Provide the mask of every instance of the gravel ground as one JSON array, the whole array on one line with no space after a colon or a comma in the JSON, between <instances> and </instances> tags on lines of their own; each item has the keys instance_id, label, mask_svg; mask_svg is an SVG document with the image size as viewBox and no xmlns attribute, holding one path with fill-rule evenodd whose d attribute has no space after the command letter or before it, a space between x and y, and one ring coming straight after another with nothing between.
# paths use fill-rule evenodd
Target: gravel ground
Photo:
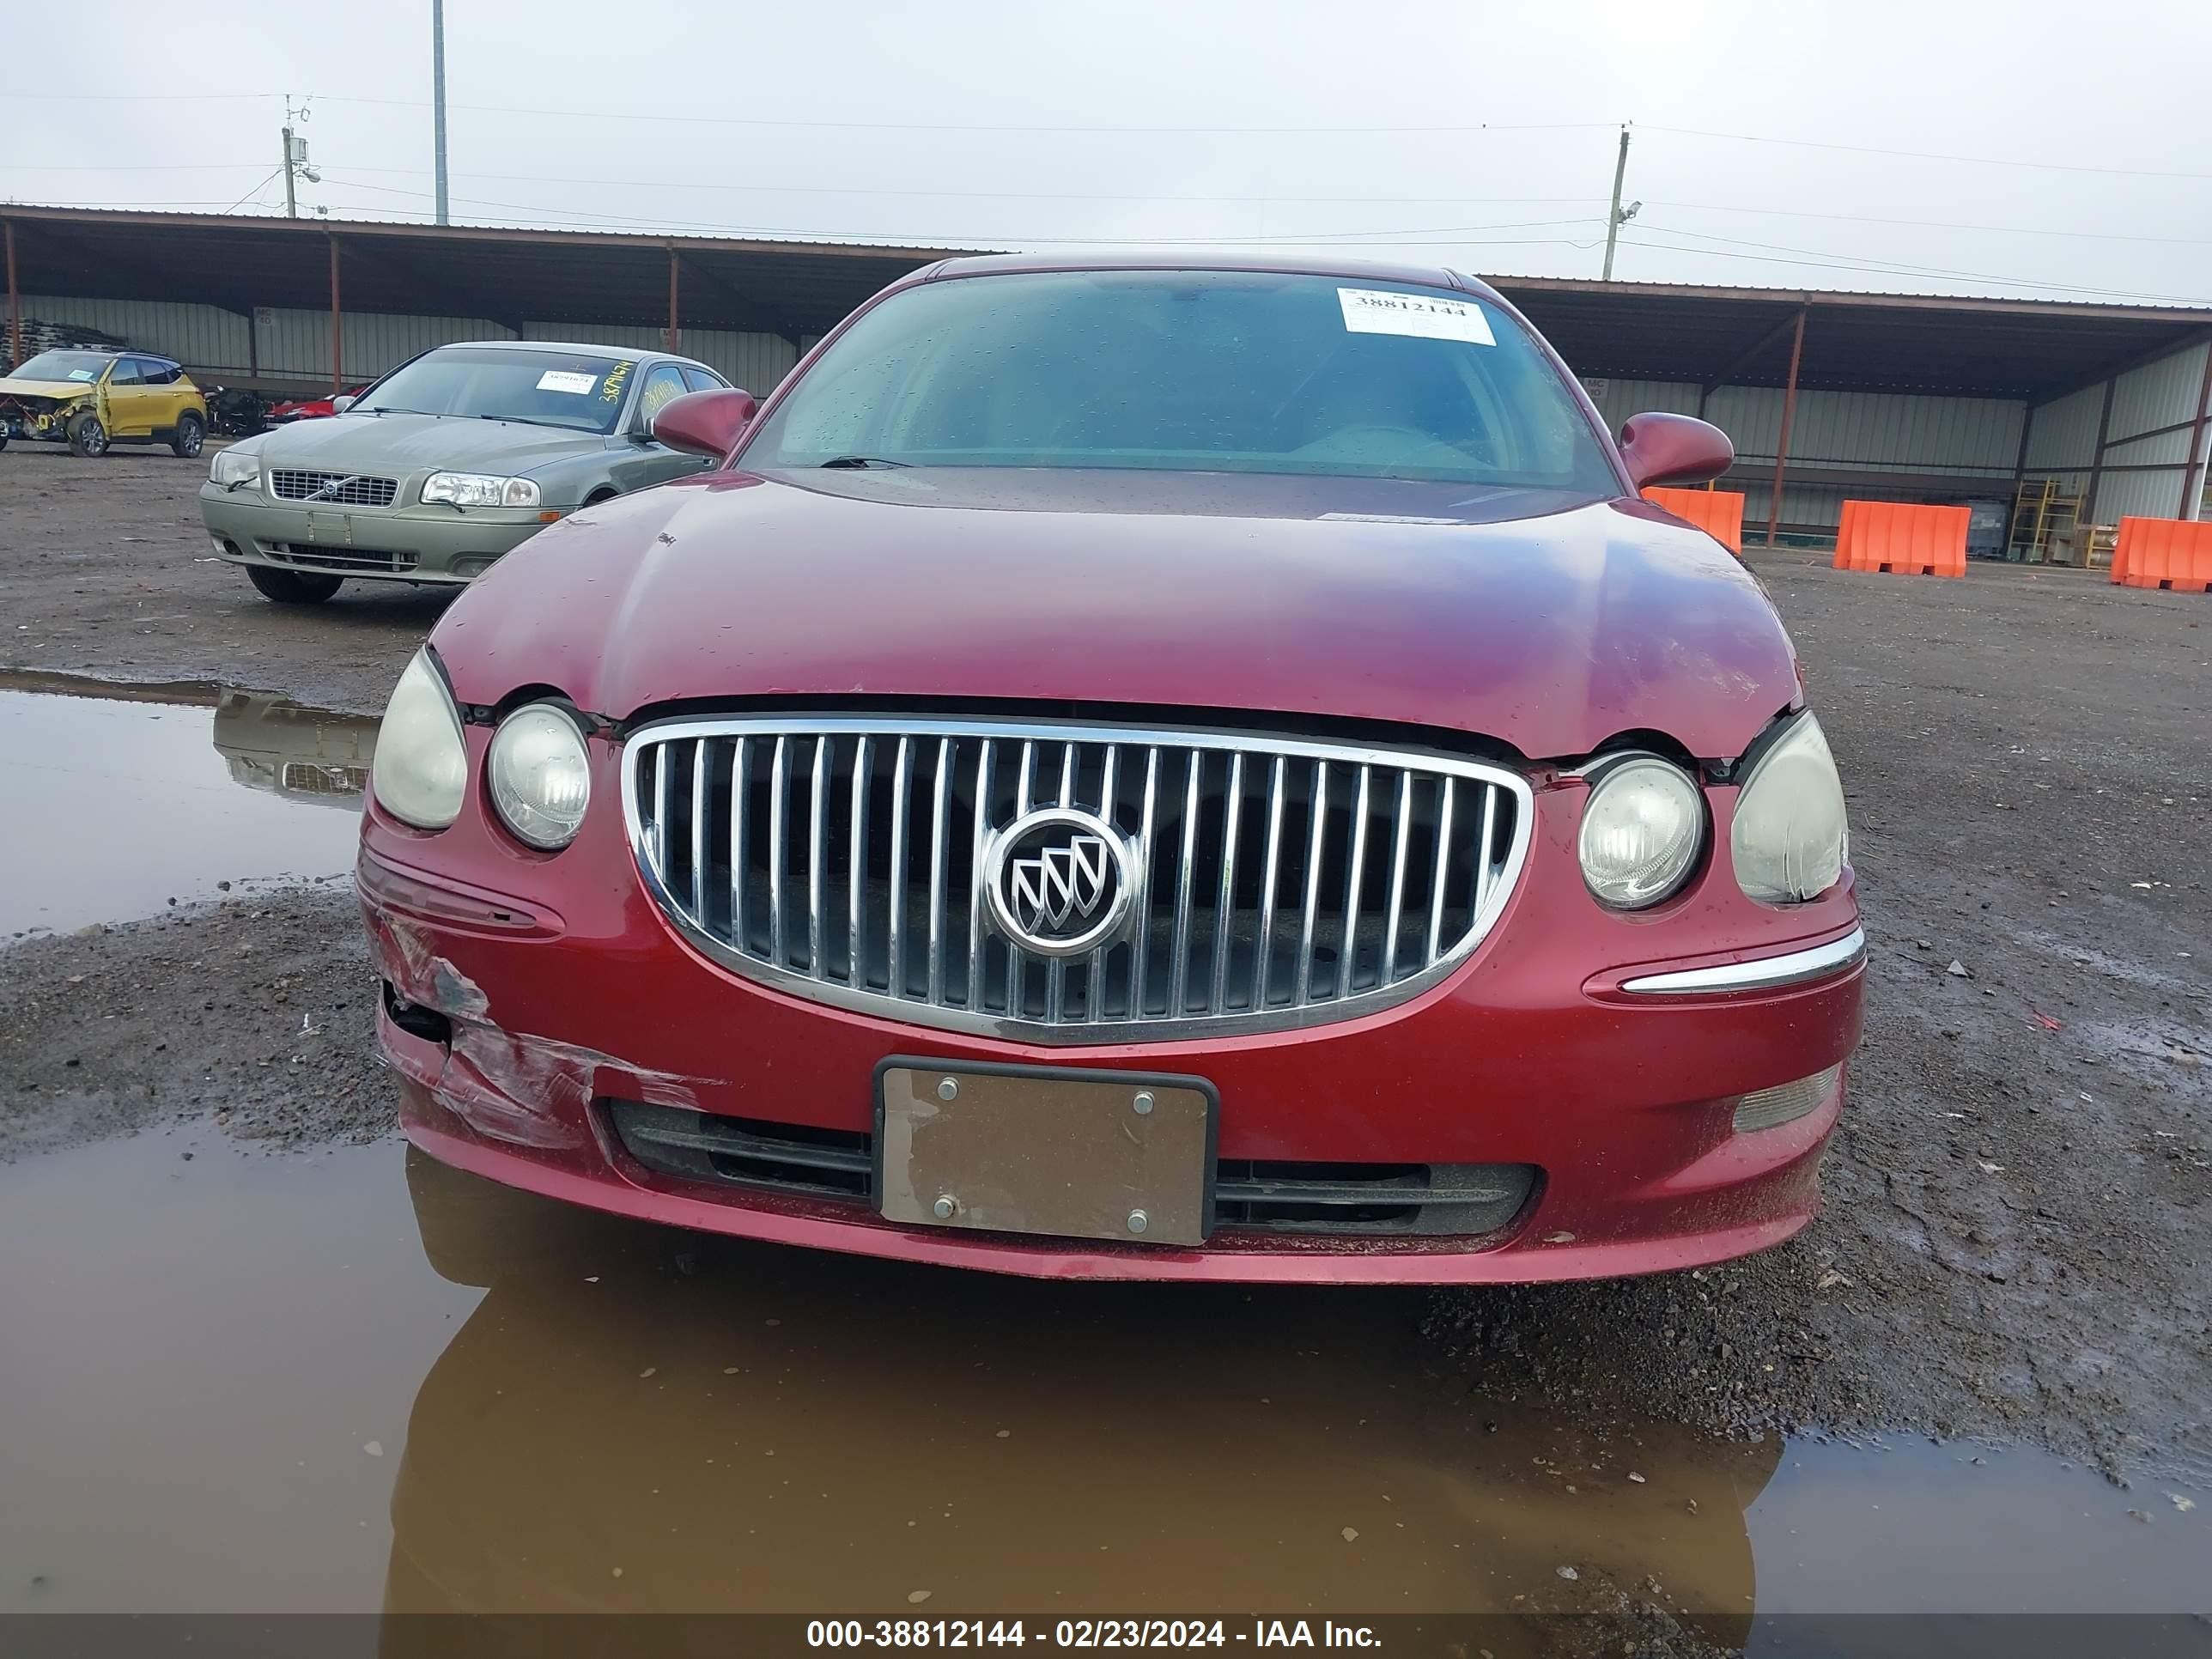
<instances>
[{"instance_id":1,"label":"gravel ground","mask_svg":"<svg viewBox=\"0 0 2212 1659\"><path fill-rule=\"evenodd\" d=\"M1597 1415L1659 1415L1712 1432L1923 1431L2029 1441L2094 1459L2117 1479L2144 1470L2212 1479L2212 1294L2202 1271L2212 1182L2212 598L2125 591L2081 573L1976 568L1964 582L1842 575L1802 555L1753 555L1793 632L1853 799L1856 861L1873 946L1869 1019L1849 1111L1826 1164L1827 1214L1793 1244L1732 1267L1624 1284L1436 1296L1427 1323L1482 1388ZM211 1110L236 1134L283 1144L382 1133L392 1099L368 1057L368 984L349 896L325 890L225 903L0 951L0 1158ZM0 665L140 680L240 682L338 708L373 710L439 609L436 597L362 585L316 611L285 612L260 602L236 571L204 562L192 496L201 470L160 454L83 463L17 446L0 456L0 586L13 626L0 633Z\"/></svg>"},{"instance_id":2,"label":"gravel ground","mask_svg":"<svg viewBox=\"0 0 2212 1659\"><path fill-rule=\"evenodd\" d=\"M161 449L118 449L97 461L80 460L55 445L14 443L0 453L0 591L6 594L0 666L85 674L117 681L205 681L285 691L303 702L353 712L375 712L451 594L390 582L350 582L323 606L282 607L262 599L241 570L210 555L196 497L208 463L176 458Z\"/></svg>"}]
</instances>

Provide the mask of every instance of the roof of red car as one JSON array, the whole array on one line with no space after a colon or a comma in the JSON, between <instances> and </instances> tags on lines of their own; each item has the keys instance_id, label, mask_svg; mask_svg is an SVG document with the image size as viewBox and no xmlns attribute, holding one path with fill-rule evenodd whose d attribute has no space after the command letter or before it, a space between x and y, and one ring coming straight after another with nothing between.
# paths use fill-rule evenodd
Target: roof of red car
<instances>
[{"instance_id":1,"label":"roof of red car","mask_svg":"<svg viewBox=\"0 0 2212 1659\"><path fill-rule=\"evenodd\" d=\"M1072 252L1036 252L970 256L945 260L917 274L916 280L938 280L958 276L1017 272L1143 270L1235 270L1316 275L1462 289L1495 297L1488 285L1431 264L1340 257L1324 252L1179 247Z\"/></svg>"}]
</instances>

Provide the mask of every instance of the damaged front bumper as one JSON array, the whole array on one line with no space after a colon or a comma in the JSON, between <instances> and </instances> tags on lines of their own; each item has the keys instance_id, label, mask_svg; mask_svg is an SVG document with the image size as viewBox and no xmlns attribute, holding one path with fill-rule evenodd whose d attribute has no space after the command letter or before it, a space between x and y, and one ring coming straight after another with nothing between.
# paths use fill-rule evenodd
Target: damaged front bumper
<instances>
[{"instance_id":1,"label":"damaged front bumper","mask_svg":"<svg viewBox=\"0 0 2212 1659\"><path fill-rule=\"evenodd\" d=\"M789 1243L1034 1276L1352 1283L1478 1283L1607 1277L1705 1265L1781 1243L1817 1212L1820 1158L1842 1107L1845 1063L1860 1032L1863 968L1849 889L1794 917L1776 914L1725 951L1708 930L1649 943L1651 959L1599 968L1587 940L1589 902L1569 856L1539 860L1486 949L1431 993L1369 1017L1279 1033L1068 1048L926 1029L804 1000L731 974L684 945L644 890L614 815L590 815L580 841L558 856L526 852L471 813L434 837L404 829L369 804L357 877L375 967L387 986L378 1042L399 1080L408 1135L442 1161L544 1195L649 1220ZM1199 1246L1127 1244L908 1224L884 1218L865 1185L842 1197L767 1190L653 1166L624 1127L659 1108L707 1115L702 1129L869 1145L878 1066L902 1054L945 1066L1083 1067L1203 1078L1218 1092L1221 1164L1516 1166L1540 1173L1510 1223L1475 1237L1346 1235L1221 1224ZM1719 992L1652 994L1631 981L1832 947L1835 960L1819 977ZM1792 1091L1772 1121L1739 1115L1747 1102Z\"/></svg>"},{"instance_id":2,"label":"damaged front bumper","mask_svg":"<svg viewBox=\"0 0 2212 1659\"><path fill-rule=\"evenodd\" d=\"M68 423L78 411L94 407L90 398L56 398L25 394L0 394L0 438L66 442Z\"/></svg>"}]
</instances>

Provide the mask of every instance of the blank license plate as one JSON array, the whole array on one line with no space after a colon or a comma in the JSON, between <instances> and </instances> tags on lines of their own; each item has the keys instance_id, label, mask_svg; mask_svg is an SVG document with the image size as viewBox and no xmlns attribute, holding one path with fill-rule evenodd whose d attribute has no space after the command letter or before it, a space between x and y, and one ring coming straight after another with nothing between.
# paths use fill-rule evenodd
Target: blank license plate
<instances>
[{"instance_id":1,"label":"blank license plate","mask_svg":"<svg viewBox=\"0 0 2212 1659\"><path fill-rule=\"evenodd\" d=\"M1191 1078L963 1065L941 1067L901 1059L878 1068L877 1147L881 1213L890 1221L963 1229L1185 1246L1203 1243L1210 1227L1217 1110L1212 1085Z\"/></svg>"},{"instance_id":2,"label":"blank license plate","mask_svg":"<svg viewBox=\"0 0 2212 1659\"><path fill-rule=\"evenodd\" d=\"M308 542L319 546L348 547L353 544L353 520L350 514L311 512L308 515Z\"/></svg>"}]
</instances>

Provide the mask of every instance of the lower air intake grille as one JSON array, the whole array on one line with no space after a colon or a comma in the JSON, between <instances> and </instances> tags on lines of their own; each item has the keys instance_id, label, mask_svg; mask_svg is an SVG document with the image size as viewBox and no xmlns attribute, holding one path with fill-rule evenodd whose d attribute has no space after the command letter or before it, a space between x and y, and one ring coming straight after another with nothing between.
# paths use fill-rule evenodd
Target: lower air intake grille
<instances>
[{"instance_id":1,"label":"lower air intake grille","mask_svg":"<svg viewBox=\"0 0 2212 1659\"><path fill-rule=\"evenodd\" d=\"M1223 1160L1217 1167L1217 1227L1307 1235L1398 1235L1409 1237L1475 1237L1500 1231L1521 1212L1534 1189L1538 1170L1532 1165L1343 1164ZM865 1133L828 1130L708 1115L685 1109L612 1099L605 1103L617 1135L632 1158L656 1173L701 1182L808 1197L867 1200L872 1199L872 1138Z\"/></svg>"},{"instance_id":2,"label":"lower air intake grille","mask_svg":"<svg viewBox=\"0 0 2212 1659\"><path fill-rule=\"evenodd\" d=\"M612 1124L625 1149L644 1166L664 1175L805 1195L866 1199L872 1185L870 1135L705 1115L690 1109L623 1101L609 1103Z\"/></svg>"},{"instance_id":3,"label":"lower air intake grille","mask_svg":"<svg viewBox=\"0 0 2212 1659\"><path fill-rule=\"evenodd\" d=\"M1481 1235L1499 1230L1518 1213L1534 1187L1536 1170L1532 1165L1342 1165L1224 1161L1218 1168L1216 1223L1302 1233L1402 1234L1429 1237Z\"/></svg>"},{"instance_id":4,"label":"lower air intake grille","mask_svg":"<svg viewBox=\"0 0 2212 1659\"><path fill-rule=\"evenodd\" d=\"M337 573L366 572L399 574L416 569L419 556L412 551L391 551L343 546L308 544L269 544L270 553L290 565Z\"/></svg>"}]
</instances>

